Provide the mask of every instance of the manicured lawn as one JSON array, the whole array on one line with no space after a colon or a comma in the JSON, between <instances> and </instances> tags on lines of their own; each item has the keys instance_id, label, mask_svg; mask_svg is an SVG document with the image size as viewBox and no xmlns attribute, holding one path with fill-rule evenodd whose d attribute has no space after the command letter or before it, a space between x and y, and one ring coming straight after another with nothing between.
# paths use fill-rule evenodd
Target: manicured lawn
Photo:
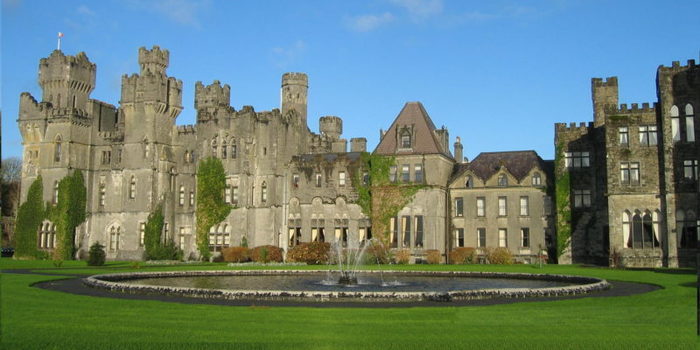
<instances>
[{"instance_id":1,"label":"manicured lawn","mask_svg":"<svg viewBox=\"0 0 700 350\"><path fill-rule=\"evenodd\" d=\"M32 283L65 277L57 276L22 275L5 273L0 276L1 288L0 335L2 348L71 349L127 349L131 348L188 349L248 348L253 349L389 349L540 348L549 349L570 348L697 349L698 341L696 334L696 276L694 271L657 270L653 271L630 271L551 265L539 270L533 266L435 265L408 265L402 269L449 269L572 274L594 276L608 279L653 283L664 287L659 291L627 297L588 298L550 302L535 302L477 307L425 307L384 309L368 308L232 307L186 304L79 296L29 287ZM0 262L1 269L31 268L41 272L83 274L139 270L227 269L226 264L204 264L196 266L148 266L142 263L138 270L130 263L111 263L101 268L88 268L84 262L66 262L56 271L51 261L16 261L3 258Z\"/></svg>"}]
</instances>

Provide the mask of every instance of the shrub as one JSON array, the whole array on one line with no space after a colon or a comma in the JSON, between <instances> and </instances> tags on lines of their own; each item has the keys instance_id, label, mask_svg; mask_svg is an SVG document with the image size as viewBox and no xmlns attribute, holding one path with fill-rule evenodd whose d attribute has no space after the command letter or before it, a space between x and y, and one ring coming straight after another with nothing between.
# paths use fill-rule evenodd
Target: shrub
<instances>
[{"instance_id":1,"label":"shrub","mask_svg":"<svg viewBox=\"0 0 700 350\"><path fill-rule=\"evenodd\" d=\"M386 246L381 243L376 242L372 241L365 251L365 262L369 264L388 264L391 259L391 252Z\"/></svg>"},{"instance_id":2,"label":"shrub","mask_svg":"<svg viewBox=\"0 0 700 350\"><path fill-rule=\"evenodd\" d=\"M89 253L87 264L90 266L100 266L104 265L106 257L105 251L103 246L98 242L97 242L90 246Z\"/></svg>"},{"instance_id":3,"label":"shrub","mask_svg":"<svg viewBox=\"0 0 700 350\"><path fill-rule=\"evenodd\" d=\"M250 253L248 248L238 246L240 247L230 247L222 249L222 254L224 262L229 262L240 263L250 261L249 257Z\"/></svg>"},{"instance_id":4,"label":"shrub","mask_svg":"<svg viewBox=\"0 0 700 350\"><path fill-rule=\"evenodd\" d=\"M394 256L394 260L396 264L408 264L410 260L410 255L411 257L410 251L406 249L402 249L395 252Z\"/></svg>"},{"instance_id":5,"label":"shrub","mask_svg":"<svg viewBox=\"0 0 700 350\"><path fill-rule=\"evenodd\" d=\"M250 258L255 262L260 262L264 263L273 262L283 262L283 250L278 247L270 245L266 245L253 248L250 252Z\"/></svg>"},{"instance_id":6,"label":"shrub","mask_svg":"<svg viewBox=\"0 0 700 350\"><path fill-rule=\"evenodd\" d=\"M148 255L149 260L182 260L183 252L178 248L174 242L170 241L165 241L167 242L157 245L153 250L151 255Z\"/></svg>"},{"instance_id":7,"label":"shrub","mask_svg":"<svg viewBox=\"0 0 700 350\"><path fill-rule=\"evenodd\" d=\"M440 250L432 249L426 251L426 260L428 264L440 264L442 259L441 255L439 251Z\"/></svg>"},{"instance_id":8,"label":"shrub","mask_svg":"<svg viewBox=\"0 0 700 350\"><path fill-rule=\"evenodd\" d=\"M504 264L508 265L513 263L513 259L512 255L508 249L503 247L499 247L494 249L487 249L486 254L487 260L488 258L489 263L494 264Z\"/></svg>"},{"instance_id":9,"label":"shrub","mask_svg":"<svg viewBox=\"0 0 700 350\"><path fill-rule=\"evenodd\" d=\"M289 249L287 253L287 260L293 262L304 262L310 265L326 264L329 260L330 243L325 242L312 242L308 243L302 243Z\"/></svg>"},{"instance_id":10,"label":"shrub","mask_svg":"<svg viewBox=\"0 0 700 350\"><path fill-rule=\"evenodd\" d=\"M472 264L477 262L477 254L475 249L470 247L460 247L452 250L449 254L449 262L452 264Z\"/></svg>"}]
</instances>

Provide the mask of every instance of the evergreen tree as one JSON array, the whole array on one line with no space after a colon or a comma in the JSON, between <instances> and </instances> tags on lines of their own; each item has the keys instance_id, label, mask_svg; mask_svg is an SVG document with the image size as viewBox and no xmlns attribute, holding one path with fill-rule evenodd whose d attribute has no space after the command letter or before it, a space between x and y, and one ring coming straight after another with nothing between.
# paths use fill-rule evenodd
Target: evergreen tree
<instances>
[{"instance_id":1,"label":"evergreen tree","mask_svg":"<svg viewBox=\"0 0 700 350\"><path fill-rule=\"evenodd\" d=\"M72 174L65 177L59 182L57 203L55 207L51 209L49 217L56 225L57 244L54 250L54 259L59 260L68 260L72 259L75 252L75 230L86 218L86 190L82 173L79 169Z\"/></svg>"},{"instance_id":2,"label":"evergreen tree","mask_svg":"<svg viewBox=\"0 0 700 350\"><path fill-rule=\"evenodd\" d=\"M41 175L31 185L28 191L27 200L19 207L16 225L15 236L16 245L15 257L34 257L38 254L37 245L37 232L44 218L43 189L43 185Z\"/></svg>"},{"instance_id":3,"label":"evergreen tree","mask_svg":"<svg viewBox=\"0 0 700 350\"><path fill-rule=\"evenodd\" d=\"M221 159L212 157L201 160L197 173L197 192L196 215L196 226L197 246L202 259L207 259L210 257L208 237L208 233L210 228L224 220L230 212L232 207L224 202L223 194L225 189L225 173Z\"/></svg>"}]
</instances>

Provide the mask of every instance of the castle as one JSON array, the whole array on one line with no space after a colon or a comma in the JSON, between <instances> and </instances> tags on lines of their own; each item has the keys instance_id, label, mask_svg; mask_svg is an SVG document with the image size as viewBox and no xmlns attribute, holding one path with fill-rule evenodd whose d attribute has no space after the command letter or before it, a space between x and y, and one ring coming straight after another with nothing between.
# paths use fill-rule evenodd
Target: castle
<instances>
[{"instance_id":1,"label":"castle","mask_svg":"<svg viewBox=\"0 0 700 350\"><path fill-rule=\"evenodd\" d=\"M199 159L216 157L222 160L226 175L225 201L235 206L226 219L209 230L209 249L216 254L227 246L271 244L286 249L303 242L317 241L362 242L372 237L372 222L357 203L358 194L351 182L365 177L353 177L360 167L361 153L366 151L366 138L342 138L342 119L332 115L319 118L319 134L311 132L307 123L308 77L303 73L287 73L282 76L280 109L258 112L248 105L237 111L230 104L230 87L219 82L195 84L196 125L177 126L175 121L182 107L182 82L166 74L170 53L157 47L139 49L140 74L123 75L119 107L90 98L97 67L82 53L69 57L57 49L39 63L40 102L26 92L21 95L18 123L23 139L22 201L26 199L26 189L40 174L43 179L45 201L56 201L58 181L75 169L82 169L86 181L88 218L76 231L77 255L83 255L94 241L105 245L109 259L143 259L145 223L149 214L159 203L163 205L165 219L164 238L175 242L189 259L199 258L195 241L196 173ZM556 143L567 158L559 164L541 159L534 151L481 153L469 163L463 156L459 136L451 149L448 129L436 127L421 102L407 102L382 136L373 154L392 156L397 163L390 167L390 181L422 185L414 197L389 223L390 248L409 250L412 262L421 262L429 250L437 250L443 255L457 247L474 247L480 252L492 247L506 247L519 262L531 263L544 248L552 252L556 244L555 176L569 174L572 239L563 261L607 263L611 257L620 257L621 263L634 266L677 266L697 245L697 151L694 134L693 107L700 103L699 70L691 61L687 67L659 68L659 107L617 107L617 81L593 81L595 122L587 127L556 125ZM55 245L55 224L46 220L37 231L38 249L51 250ZM626 144L621 143L623 127L627 132Z\"/></svg>"}]
</instances>

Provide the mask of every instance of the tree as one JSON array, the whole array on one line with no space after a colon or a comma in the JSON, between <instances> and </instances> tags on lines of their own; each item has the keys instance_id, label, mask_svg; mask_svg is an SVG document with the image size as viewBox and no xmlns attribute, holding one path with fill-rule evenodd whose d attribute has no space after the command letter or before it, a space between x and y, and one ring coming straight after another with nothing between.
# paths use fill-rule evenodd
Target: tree
<instances>
[{"instance_id":1,"label":"tree","mask_svg":"<svg viewBox=\"0 0 700 350\"><path fill-rule=\"evenodd\" d=\"M0 180L2 204L2 216L14 216L18 206L19 201L21 178L21 170L22 164L20 159L16 157L3 159L0 168Z\"/></svg>"},{"instance_id":2,"label":"tree","mask_svg":"<svg viewBox=\"0 0 700 350\"><path fill-rule=\"evenodd\" d=\"M15 256L20 257L34 257L38 254L37 247L37 231L41 224L45 216L43 197L43 185L41 175L31 185L28 192L27 199L19 208L18 213L15 232L16 247Z\"/></svg>"},{"instance_id":3,"label":"tree","mask_svg":"<svg viewBox=\"0 0 700 350\"><path fill-rule=\"evenodd\" d=\"M197 176L196 230L197 246L202 259L208 259L211 255L209 251L208 234L210 228L224 220L230 212L232 207L224 202L223 194L225 189L225 174L223 165L218 158L208 157L200 162Z\"/></svg>"},{"instance_id":4,"label":"tree","mask_svg":"<svg viewBox=\"0 0 700 350\"><path fill-rule=\"evenodd\" d=\"M161 235L164 225L164 218L162 210L162 205L158 204L154 210L149 215L145 225L144 240L144 246L146 255L146 259L150 260L155 258L158 253L159 247L161 243Z\"/></svg>"}]
</instances>

